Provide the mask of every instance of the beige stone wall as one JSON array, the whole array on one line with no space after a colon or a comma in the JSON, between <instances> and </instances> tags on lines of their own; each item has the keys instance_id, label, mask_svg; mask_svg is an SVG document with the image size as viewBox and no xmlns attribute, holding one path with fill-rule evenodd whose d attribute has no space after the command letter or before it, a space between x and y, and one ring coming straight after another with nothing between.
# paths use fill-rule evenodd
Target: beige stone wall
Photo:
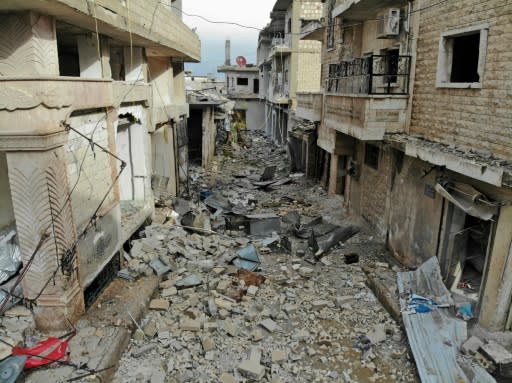
<instances>
[{"instance_id":1,"label":"beige stone wall","mask_svg":"<svg viewBox=\"0 0 512 383\"><path fill-rule=\"evenodd\" d=\"M362 141L357 141L354 158L358 164L359 172L359 177L351 177L350 181L349 202L350 208L355 212L360 215L374 227L379 234L384 235L387 231L388 227L389 205L389 194L390 190L393 161L391 150L381 148L379 162L378 170L372 168L364 164L365 152L365 145Z\"/></svg>"},{"instance_id":2,"label":"beige stone wall","mask_svg":"<svg viewBox=\"0 0 512 383\"><path fill-rule=\"evenodd\" d=\"M321 70L321 43L316 41L307 41L301 40L299 43L299 48L301 53L299 53L298 61L297 92L317 92L320 90Z\"/></svg>"},{"instance_id":3,"label":"beige stone wall","mask_svg":"<svg viewBox=\"0 0 512 383\"><path fill-rule=\"evenodd\" d=\"M96 147L93 152L87 141L74 132L70 130L68 143L66 146L68 175L70 190L76 183L76 189L71 196L71 203L74 221L78 228L87 223L111 184L113 173L111 166L111 157ZM109 133L104 111L70 118L70 125L88 137L94 132L94 142L105 147L109 148ZM111 193L103 205L102 212L112 206L116 201L114 193ZM79 170L83 160L82 171Z\"/></svg>"},{"instance_id":4,"label":"beige stone wall","mask_svg":"<svg viewBox=\"0 0 512 383\"><path fill-rule=\"evenodd\" d=\"M452 143L461 147L490 151L500 157L510 158L512 154L512 131L511 127L512 113L512 46L512 24L511 20L512 4L505 0L467 0L446 3L421 11L420 38L418 42L417 63L411 126L410 133L435 141ZM487 54L482 84L482 89L461 89L435 88L440 33L448 30L483 23L489 23ZM427 6L431 1L422 4Z\"/></svg>"}]
</instances>

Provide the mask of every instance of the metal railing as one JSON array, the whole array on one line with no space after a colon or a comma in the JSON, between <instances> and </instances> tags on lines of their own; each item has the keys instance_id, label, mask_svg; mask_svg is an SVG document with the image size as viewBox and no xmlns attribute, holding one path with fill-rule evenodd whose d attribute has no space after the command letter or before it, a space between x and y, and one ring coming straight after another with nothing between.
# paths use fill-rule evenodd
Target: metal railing
<instances>
[{"instance_id":1,"label":"metal railing","mask_svg":"<svg viewBox=\"0 0 512 383\"><path fill-rule=\"evenodd\" d=\"M327 92L334 93L357 94L387 94L406 95L409 91L409 87L411 56L391 55L373 55L367 57L354 59L349 61L342 61L336 64L329 64L329 75L326 86Z\"/></svg>"}]
</instances>

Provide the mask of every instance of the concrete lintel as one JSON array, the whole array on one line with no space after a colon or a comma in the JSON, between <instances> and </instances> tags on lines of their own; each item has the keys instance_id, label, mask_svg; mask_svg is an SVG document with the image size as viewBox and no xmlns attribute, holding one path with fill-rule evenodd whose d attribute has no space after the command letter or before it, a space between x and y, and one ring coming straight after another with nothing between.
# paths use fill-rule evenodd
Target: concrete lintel
<instances>
[{"instance_id":1,"label":"concrete lintel","mask_svg":"<svg viewBox=\"0 0 512 383\"><path fill-rule=\"evenodd\" d=\"M347 124L343 124L336 120L327 118L325 122L326 127L333 129L337 131L353 137L362 141L380 141L384 138L385 128L381 128L367 129L360 127L352 125Z\"/></svg>"},{"instance_id":2,"label":"concrete lintel","mask_svg":"<svg viewBox=\"0 0 512 383\"><path fill-rule=\"evenodd\" d=\"M301 118L307 120L317 122L321 121L321 111L319 110L313 110L306 108L305 108L298 106L296 111L296 115Z\"/></svg>"},{"instance_id":3,"label":"concrete lintel","mask_svg":"<svg viewBox=\"0 0 512 383\"><path fill-rule=\"evenodd\" d=\"M407 142L405 148L405 154L408 156L418 158L431 164L445 167L450 170L477 180L496 186L502 187L503 169L492 167L486 164L478 163L474 162L451 153L445 153L433 148L422 147L410 142Z\"/></svg>"}]
</instances>

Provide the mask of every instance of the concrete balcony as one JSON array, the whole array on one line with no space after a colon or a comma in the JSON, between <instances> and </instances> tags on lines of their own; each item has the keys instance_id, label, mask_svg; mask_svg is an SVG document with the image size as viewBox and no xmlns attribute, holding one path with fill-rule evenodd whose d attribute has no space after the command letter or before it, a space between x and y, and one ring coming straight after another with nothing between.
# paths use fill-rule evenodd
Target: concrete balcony
<instances>
[{"instance_id":1,"label":"concrete balcony","mask_svg":"<svg viewBox=\"0 0 512 383\"><path fill-rule=\"evenodd\" d=\"M364 141L378 141L383 139L385 133L403 133L405 130L407 110L408 96L404 95L360 95L328 94L325 97L324 108L324 117L323 122L326 127L340 132Z\"/></svg>"},{"instance_id":2,"label":"concrete balcony","mask_svg":"<svg viewBox=\"0 0 512 383\"><path fill-rule=\"evenodd\" d=\"M292 51L291 36L287 36L284 38L273 38L269 57L272 57L278 55L288 55L292 53Z\"/></svg>"},{"instance_id":3,"label":"concrete balcony","mask_svg":"<svg viewBox=\"0 0 512 383\"><path fill-rule=\"evenodd\" d=\"M315 93L297 93L297 104L296 115L300 118L311 121L316 122L320 122L322 115L322 108L323 94L319 92Z\"/></svg>"},{"instance_id":4,"label":"concrete balcony","mask_svg":"<svg viewBox=\"0 0 512 383\"><path fill-rule=\"evenodd\" d=\"M96 79L87 79L75 77L45 77L23 78L5 77L0 80L0 136L48 136L62 131L61 121L65 120L74 111L108 107L114 105L114 99L110 80Z\"/></svg>"},{"instance_id":5,"label":"concrete balcony","mask_svg":"<svg viewBox=\"0 0 512 383\"><path fill-rule=\"evenodd\" d=\"M105 0L97 0L92 3L86 1L68 0L26 0L22 1L12 0L0 1L0 11L31 11L53 16L60 21L92 31L96 31L119 41L146 48L148 56L168 56L180 58L186 61L196 62L200 61L200 41L198 36L187 26L170 6L159 0L133 0L129 2L129 8L124 4L128 2Z\"/></svg>"},{"instance_id":6,"label":"concrete balcony","mask_svg":"<svg viewBox=\"0 0 512 383\"><path fill-rule=\"evenodd\" d=\"M311 40L323 42L326 24L319 21L310 21L301 28L300 36L301 40Z\"/></svg>"}]
</instances>

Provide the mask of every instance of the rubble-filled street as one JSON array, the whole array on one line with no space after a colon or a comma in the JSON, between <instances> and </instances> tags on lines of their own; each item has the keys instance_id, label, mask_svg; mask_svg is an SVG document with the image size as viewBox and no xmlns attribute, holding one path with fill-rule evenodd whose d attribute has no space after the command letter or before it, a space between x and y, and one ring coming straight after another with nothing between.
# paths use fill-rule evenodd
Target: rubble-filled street
<instances>
[{"instance_id":1,"label":"rubble-filled street","mask_svg":"<svg viewBox=\"0 0 512 383\"><path fill-rule=\"evenodd\" d=\"M298 236L308 230L332 231L334 227L354 227L354 223L343 215L340 198L328 198L324 190L299 174L290 174L285 151L272 146L259 134L251 134L250 147L237 150L226 148L216 157L213 168L206 171L195 170L191 187L192 202L181 200L159 210L159 223L146 227L139 240L133 240L126 274L153 273L148 265L156 260L170 265L171 271L156 268L163 273L158 292L150 303L150 310L136 329L115 375L114 382L238 382L251 381L276 382L417 382L414 364L410 359L405 335L367 286L362 264L388 268L384 246L367 228L358 223L362 231L344 242L315 256L306 235ZM306 223L320 216L324 220L313 226ZM190 218L183 224L182 214ZM298 218L303 232L297 229ZM193 229L181 228L178 222ZM252 273L241 266L257 270Z\"/></svg>"}]
</instances>

